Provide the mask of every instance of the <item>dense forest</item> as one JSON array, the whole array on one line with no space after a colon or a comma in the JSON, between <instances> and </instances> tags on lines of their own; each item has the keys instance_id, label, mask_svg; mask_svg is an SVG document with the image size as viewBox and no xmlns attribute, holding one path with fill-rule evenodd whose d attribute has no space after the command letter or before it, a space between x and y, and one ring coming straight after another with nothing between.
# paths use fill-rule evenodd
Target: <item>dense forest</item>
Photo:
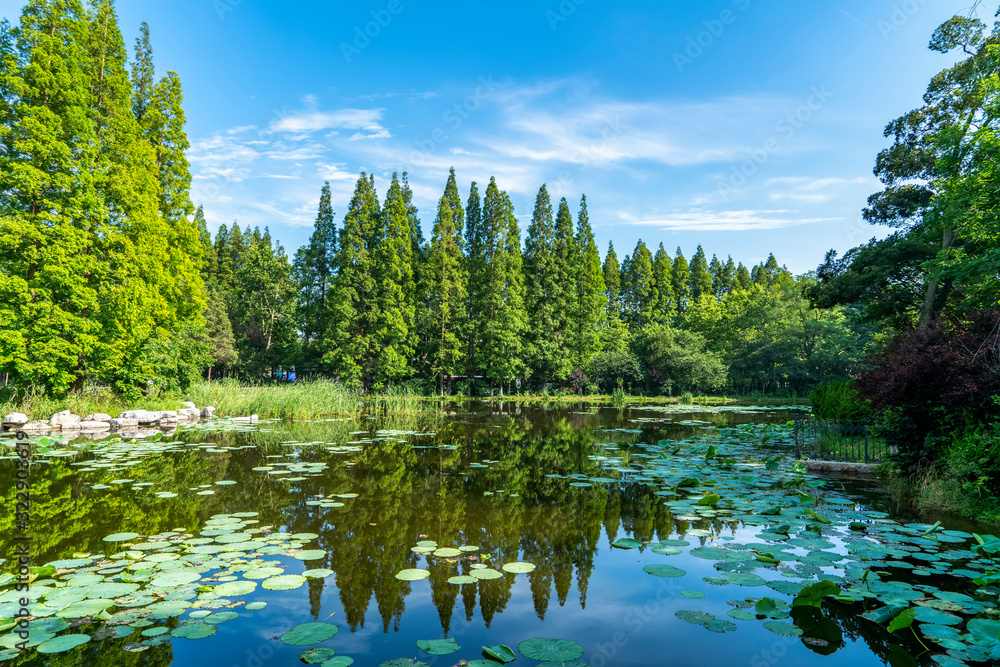
<instances>
[{"instance_id":1,"label":"dense forest","mask_svg":"<svg viewBox=\"0 0 1000 667\"><path fill-rule=\"evenodd\" d=\"M0 370L14 385L60 395L95 383L127 396L153 390L183 389L200 377L261 381L282 369L297 369L300 377L329 377L367 391L407 383L412 390L468 393L538 391L551 386L574 391L806 391L820 381L844 375L869 340L868 327L852 325L850 305L814 310L803 295L816 281L792 276L773 258L750 268L697 251L691 258L640 242L620 260L612 245L601 260L583 196L575 213L564 198L556 204L542 185L523 241L511 200L494 180L483 191L473 182L464 201L452 171L426 240L405 174L395 175L381 201L372 176L362 173L338 228L328 185L322 188L312 240L290 257L266 230L222 226L213 237L191 199L181 82L173 71L156 79L148 26L143 25L130 62L111 1L29 1L18 26L0 25L0 216Z\"/></svg>"}]
</instances>

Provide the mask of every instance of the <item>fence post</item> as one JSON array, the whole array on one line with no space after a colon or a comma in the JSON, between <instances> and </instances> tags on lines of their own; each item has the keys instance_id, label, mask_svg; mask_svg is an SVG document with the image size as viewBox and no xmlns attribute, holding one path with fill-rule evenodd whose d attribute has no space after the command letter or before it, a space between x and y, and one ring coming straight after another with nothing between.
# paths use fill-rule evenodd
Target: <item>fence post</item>
<instances>
[{"instance_id":1,"label":"fence post","mask_svg":"<svg viewBox=\"0 0 1000 667\"><path fill-rule=\"evenodd\" d=\"M865 449L865 464L869 463L869 444L868 429L867 425L864 425Z\"/></svg>"}]
</instances>

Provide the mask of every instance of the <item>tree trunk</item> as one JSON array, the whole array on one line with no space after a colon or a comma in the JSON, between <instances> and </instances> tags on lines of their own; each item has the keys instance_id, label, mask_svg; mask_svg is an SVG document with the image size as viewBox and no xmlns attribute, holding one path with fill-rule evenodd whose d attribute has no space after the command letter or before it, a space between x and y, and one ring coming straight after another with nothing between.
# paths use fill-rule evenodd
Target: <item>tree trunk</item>
<instances>
[{"instance_id":1,"label":"tree trunk","mask_svg":"<svg viewBox=\"0 0 1000 667\"><path fill-rule=\"evenodd\" d=\"M931 279L928 283L925 295L925 299L921 312L920 322L919 326L921 330L926 330L934 320L938 300L940 284L937 280ZM942 251L948 251L953 247L956 235L954 229L949 227L944 230L943 236Z\"/></svg>"},{"instance_id":2,"label":"tree trunk","mask_svg":"<svg viewBox=\"0 0 1000 667\"><path fill-rule=\"evenodd\" d=\"M211 382L212 368L214 367L210 366L208 368L207 382Z\"/></svg>"}]
</instances>

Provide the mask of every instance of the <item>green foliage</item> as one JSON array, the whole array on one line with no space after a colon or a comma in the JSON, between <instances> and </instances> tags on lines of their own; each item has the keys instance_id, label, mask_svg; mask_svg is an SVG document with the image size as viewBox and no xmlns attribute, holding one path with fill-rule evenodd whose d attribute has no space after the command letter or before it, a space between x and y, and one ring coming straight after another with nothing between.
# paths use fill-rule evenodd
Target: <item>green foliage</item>
<instances>
[{"instance_id":1,"label":"green foliage","mask_svg":"<svg viewBox=\"0 0 1000 667\"><path fill-rule=\"evenodd\" d=\"M700 392L720 390L727 383L727 368L718 354L708 349L708 343L705 338L696 332L657 327L652 327L643 332L637 344L639 355L646 369L646 379L669 393L674 389Z\"/></svg>"},{"instance_id":2,"label":"green foliage","mask_svg":"<svg viewBox=\"0 0 1000 667\"><path fill-rule=\"evenodd\" d=\"M817 386L810 395L810 400L813 410L813 414L820 419L847 420L860 420L871 416L871 410L866 401L851 384L848 380L825 382Z\"/></svg>"},{"instance_id":3,"label":"green foliage","mask_svg":"<svg viewBox=\"0 0 1000 667\"><path fill-rule=\"evenodd\" d=\"M627 351L609 351L596 354L591 361L589 374L604 393L608 393L625 388L631 389L640 387L643 381L642 370L639 359Z\"/></svg>"}]
</instances>

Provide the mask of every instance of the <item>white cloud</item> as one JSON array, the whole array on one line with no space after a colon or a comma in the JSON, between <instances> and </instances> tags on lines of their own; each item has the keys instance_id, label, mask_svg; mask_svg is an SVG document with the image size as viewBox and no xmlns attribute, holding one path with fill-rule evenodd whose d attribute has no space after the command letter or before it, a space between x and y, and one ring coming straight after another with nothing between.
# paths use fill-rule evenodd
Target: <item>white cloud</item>
<instances>
[{"instance_id":1,"label":"white cloud","mask_svg":"<svg viewBox=\"0 0 1000 667\"><path fill-rule=\"evenodd\" d=\"M391 133L381 125L384 109L343 109L336 111L326 112L315 109L311 109L288 114L273 121L270 127L273 132L300 134L322 131L343 129L360 131L354 136L364 138L391 138Z\"/></svg>"},{"instance_id":2,"label":"white cloud","mask_svg":"<svg viewBox=\"0 0 1000 667\"><path fill-rule=\"evenodd\" d=\"M799 217L797 211L783 210L695 211L668 214L650 219L634 219L624 214L620 217L623 224L653 227L666 231L750 231L771 230L800 225L842 221L842 218L819 218Z\"/></svg>"}]
</instances>

